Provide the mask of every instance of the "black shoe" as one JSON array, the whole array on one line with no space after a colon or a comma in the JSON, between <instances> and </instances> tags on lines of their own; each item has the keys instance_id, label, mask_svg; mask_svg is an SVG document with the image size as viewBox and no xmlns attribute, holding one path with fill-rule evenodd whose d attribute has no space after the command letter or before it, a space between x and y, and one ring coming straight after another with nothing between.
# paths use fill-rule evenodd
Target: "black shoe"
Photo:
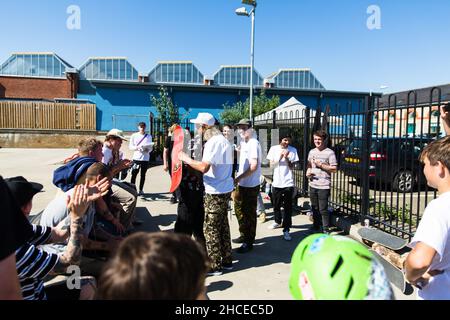
<instances>
[{"instance_id":1,"label":"black shoe","mask_svg":"<svg viewBox=\"0 0 450 320\"><path fill-rule=\"evenodd\" d=\"M135 226L139 226L143 224L145 222L139 219L136 219L131 223Z\"/></svg>"},{"instance_id":2,"label":"black shoe","mask_svg":"<svg viewBox=\"0 0 450 320\"><path fill-rule=\"evenodd\" d=\"M173 197L170 199L170 203L174 204L177 203L177 198Z\"/></svg>"},{"instance_id":3,"label":"black shoe","mask_svg":"<svg viewBox=\"0 0 450 320\"><path fill-rule=\"evenodd\" d=\"M330 235L331 233L330 229L328 228L323 228L322 233L326 235Z\"/></svg>"},{"instance_id":4,"label":"black shoe","mask_svg":"<svg viewBox=\"0 0 450 320\"><path fill-rule=\"evenodd\" d=\"M229 271L233 270L233 264L231 263L226 263L224 264L223 265L223 269Z\"/></svg>"},{"instance_id":5,"label":"black shoe","mask_svg":"<svg viewBox=\"0 0 450 320\"><path fill-rule=\"evenodd\" d=\"M241 247L237 249L237 251L235 252L242 254L247 253L253 249L253 244L243 243Z\"/></svg>"},{"instance_id":6,"label":"black shoe","mask_svg":"<svg viewBox=\"0 0 450 320\"><path fill-rule=\"evenodd\" d=\"M241 244L245 242L243 237L241 236L237 238L232 240L232 242L237 244Z\"/></svg>"}]
</instances>

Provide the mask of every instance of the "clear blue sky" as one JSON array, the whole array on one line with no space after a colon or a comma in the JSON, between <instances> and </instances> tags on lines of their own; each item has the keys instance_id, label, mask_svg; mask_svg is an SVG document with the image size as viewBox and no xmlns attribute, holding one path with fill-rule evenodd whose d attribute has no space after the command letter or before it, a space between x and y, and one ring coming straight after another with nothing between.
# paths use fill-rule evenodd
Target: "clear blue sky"
<instances>
[{"instance_id":1,"label":"clear blue sky","mask_svg":"<svg viewBox=\"0 0 450 320\"><path fill-rule=\"evenodd\" d=\"M450 27L448 15L450 11L450 0L258 0L256 21L255 67L264 77L280 68L310 68L327 89L334 90L378 91L381 85L389 86L386 92L450 83ZM1 1L0 28L2 35L0 43L0 61L6 60L12 51L53 51L76 67L80 67L89 56L126 56L141 73L147 73L153 68L158 60L192 60L205 75L211 75L223 64L250 64L250 18L235 16L234 10L242 5L240 0L76 0L17 0L13 1ZM71 31L66 28L67 8L71 3L81 7L81 31ZM381 9L381 30L370 31L365 25L369 15L365 12L370 4L377 4Z\"/></svg>"}]
</instances>

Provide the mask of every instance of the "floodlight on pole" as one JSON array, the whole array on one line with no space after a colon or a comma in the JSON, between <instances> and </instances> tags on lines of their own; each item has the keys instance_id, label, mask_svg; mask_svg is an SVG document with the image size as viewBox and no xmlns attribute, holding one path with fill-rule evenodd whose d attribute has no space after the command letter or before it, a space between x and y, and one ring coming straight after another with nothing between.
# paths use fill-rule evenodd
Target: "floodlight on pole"
<instances>
[{"instance_id":1,"label":"floodlight on pole","mask_svg":"<svg viewBox=\"0 0 450 320\"><path fill-rule=\"evenodd\" d=\"M235 13L239 16L249 16L249 14L246 9L245 7L241 7L241 8L236 9Z\"/></svg>"},{"instance_id":2,"label":"floodlight on pole","mask_svg":"<svg viewBox=\"0 0 450 320\"><path fill-rule=\"evenodd\" d=\"M249 14L244 6L240 8L235 11L237 15L242 16L251 16L252 20L251 37L251 55L250 78L250 96L249 117L253 126L253 81L254 59L254 50L255 28L255 13L257 4L256 0L242 0L242 4L250 5L254 7Z\"/></svg>"}]
</instances>

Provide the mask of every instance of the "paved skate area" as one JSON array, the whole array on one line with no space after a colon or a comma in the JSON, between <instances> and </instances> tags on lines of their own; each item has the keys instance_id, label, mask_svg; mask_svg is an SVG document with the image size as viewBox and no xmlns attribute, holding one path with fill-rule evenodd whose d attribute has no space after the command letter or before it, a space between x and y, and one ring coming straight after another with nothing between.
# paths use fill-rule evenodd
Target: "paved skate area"
<instances>
[{"instance_id":1,"label":"paved skate area","mask_svg":"<svg viewBox=\"0 0 450 320\"><path fill-rule=\"evenodd\" d=\"M266 223L257 225L257 238L253 251L242 255L234 252L240 246L233 243L234 270L225 273L221 276L207 277L208 297L214 300L291 300L288 286L290 269L290 259L298 243L308 234L306 230L310 227L311 223L306 215L294 214L293 219L293 226L291 230L292 242L283 241L281 229L269 230L268 226L272 223L272 209L268 209L268 215L269 219ZM33 204L33 214L41 211L55 196L57 189L52 183L52 175L54 170L61 165L61 161L75 153L76 149L0 149L0 173L4 178L21 175L31 181L39 182L44 185L44 191L35 196ZM145 222L138 230L150 232L172 230L176 219L176 211L177 205L169 203L170 195L168 191L170 182L168 173L164 172L161 165L149 169L144 190L146 195L138 200L137 217ZM230 225L232 239L239 236L237 219L234 215L230 215ZM394 287L394 291L397 299L406 300L414 300L416 295L405 296Z\"/></svg>"}]
</instances>

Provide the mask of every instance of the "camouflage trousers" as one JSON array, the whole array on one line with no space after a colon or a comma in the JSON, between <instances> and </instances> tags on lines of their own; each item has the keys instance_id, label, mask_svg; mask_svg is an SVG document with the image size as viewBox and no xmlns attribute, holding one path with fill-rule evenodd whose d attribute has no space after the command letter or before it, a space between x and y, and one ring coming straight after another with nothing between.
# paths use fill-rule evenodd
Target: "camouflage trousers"
<instances>
[{"instance_id":1,"label":"camouflage trousers","mask_svg":"<svg viewBox=\"0 0 450 320\"><path fill-rule=\"evenodd\" d=\"M228 201L229 203L231 193L225 194L205 194L204 203L205 212L204 231L207 253L211 261L211 267L214 269L221 269L223 265L232 263L232 254L230 230L227 216L228 208Z\"/></svg>"},{"instance_id":2,"label":"camouflage trousers","mask_svg":"<svg viewBox=\"0 0 450 320\"><path fill-rule=\"evenodd\" d=\"M237 219L239 224L239 228L240 234L246 244L253 244L255 240L256 235L257 217L256 208L257 210L257 198L260 191L260 186L258 186L249 188L245 187L237 186L235 193L234 200L234 208Z\"/></svg>"}]
</instances>

